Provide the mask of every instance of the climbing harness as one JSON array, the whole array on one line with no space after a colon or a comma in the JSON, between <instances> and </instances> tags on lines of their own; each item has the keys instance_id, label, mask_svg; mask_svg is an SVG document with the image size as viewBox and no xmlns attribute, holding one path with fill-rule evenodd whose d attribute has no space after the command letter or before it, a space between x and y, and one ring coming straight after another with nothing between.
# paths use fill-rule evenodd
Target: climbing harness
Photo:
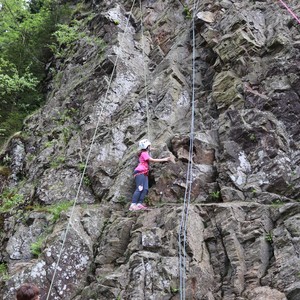
<instances>
[{"instance_id":1,"label":"climbing harness","mask_svg":"<svg viewBox=\"0 0 300 300\"><path fill-rule=\"evenodd\" d=\"M106 104L108 93L110 89L112 81L115 71L119 57L119 55L117 55L113 68L105 95L105 97L101 105L100 111L97 122L91 142L87 157L85 163L81 176L79 184L77 191L71 211L70 217L67 225L63 239L62 245L59 253L57 261L54 268L54 272L51 281L46 300L48 300L50 296L53 285L62 254L64 249L64 247L69 229L70 229L70 226L76 205L78 200L80 191L83 183L88 163L89 163L91 153L95 140L96 136L100 123L102 115L104 108L104 104ZM127 31L130 18L133 8L135 4L135 0L134 0L132 5L131 7L130 14L128 15L125 29L122 42Z\"/></svg>"},{"instance_id":2,"label":"climbing harness","mask_svg":"<svg viewBox=\"0 0 300 300\"><path fill-rule=\"evenodd\" d=\"M178 235L178 245L179 261L180 295L180 300L187 299L185 294L186 290L186 249L187 231L187 227L189 208L191 197L192 186L193 178L193 153L194 143L195 103L195 39L195 16L196 12L199 2L199 0L196 5L194 0L194 13L192 21L192 42L193 46L192 61L192 85L191 120L190 136L189 153L188 164L187 168L186 181L186 187L185 191L183 207L182 212Z\"/></svg>"},{"instance_id":3,"label":"climbing harness","mask_svg":"<svg viewBox=\"0 0 300 300\"><path fill-rule=\"evenodd\" d=\"M280 3L281 1L281 3L287 10L295 19L300 25L300 20L297 16L283 0L279 0Z\"/></svg>"}]
</instances>

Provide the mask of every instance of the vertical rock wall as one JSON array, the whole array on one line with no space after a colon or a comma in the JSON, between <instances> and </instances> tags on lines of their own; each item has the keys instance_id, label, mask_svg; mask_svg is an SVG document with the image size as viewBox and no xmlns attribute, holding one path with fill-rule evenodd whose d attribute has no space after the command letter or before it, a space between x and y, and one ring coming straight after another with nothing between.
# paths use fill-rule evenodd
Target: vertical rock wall
<instances>
[{"instance_id":1,"label":"vertical rock wall","mask_svg":"<svg viewBox=\"0 0 300 300\"><path fill-rule=\"evenodd\" d=\"M15 290L23 281L33 281L41 287L42 299L46 298L51 283L50 299L100 300L105 299L179 299L178 234L186 185L193 79L195 100L195 137L193 153L193 181L187 228L186 299L295 300L300 299L299 225L299 101L300 36L299 25L278 2L270 1L236 1L232 0L188 2L146 0L140 4L129 1L86 1L74 16L85 36L62 49L64 56L53 59L50 66L47 102L39 111L26 120L23 132L13 137L0 155L1 163L6 169L1 174L0 191L9 191L11 196L2 193L2 205L7 197L22 196L19 206L1 215L1 261L8 267L7 276L2 276L2 299L14 299ZM153 207L152 211L132 213L127 211L134 185L132 171L137 161L137 140L150 136L156 150L151 154L157 158L173 154L177 162L152 166L150 180L149 202ZM75 198L78 203L55 219L51 214L49 208ZM195 78L192 78L192 19L195 14ZM31 247L38 239L42 240L40 256L34 257ZM300 15L299 4L294 0L288 3Z\"/></svg>"}]
</instances>

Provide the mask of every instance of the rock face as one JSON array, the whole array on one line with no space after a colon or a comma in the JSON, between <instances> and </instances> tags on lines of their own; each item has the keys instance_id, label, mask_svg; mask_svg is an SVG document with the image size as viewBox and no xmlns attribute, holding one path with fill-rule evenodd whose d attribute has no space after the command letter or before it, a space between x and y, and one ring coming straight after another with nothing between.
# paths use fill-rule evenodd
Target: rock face
<instances>
[{"instance_id":1,"label":"rock face","mask_svg":"<svg viewBox=\"0 0 300 300\"><path fill-rule=\"evenodd\" d=\"M191 120L194 115L194 137L191 200L186 228L185 299L234 300L300 300L299 254L300 198L300 138L299 131L300 101L300 43L299 25L280 4L273 1L200 1L195 8L193 1L143 1L142 5L120 0L116 1L86 1L74 16L85 36L70 45L63 45L61 57L53 58L49 71L47 102L40 110L25 121L23 132L13 136L1 154L0 185L2 208L1 219L1 263L8 269L0 274L2 281L0 293L3 299L13 299L16 288L23 282L30 281L40 286L42 299L65 300L111 299L152 300L180 299L179 249L184 250L178 243L187 181ZM132 171L137 162L137 141L148 136L154 144L153 158L174 155L176 162L153 165L150 176L149 204L154 207L151 211L130 213L128 207L134 187ZM75 199L75 204L61 214L57 213L58 206ZM293 0L288 3L300 15L298 1ZM193 99L195 110L190 109ZM39 253L34 254L35 245Z\"/></svg>"}]
</instances>

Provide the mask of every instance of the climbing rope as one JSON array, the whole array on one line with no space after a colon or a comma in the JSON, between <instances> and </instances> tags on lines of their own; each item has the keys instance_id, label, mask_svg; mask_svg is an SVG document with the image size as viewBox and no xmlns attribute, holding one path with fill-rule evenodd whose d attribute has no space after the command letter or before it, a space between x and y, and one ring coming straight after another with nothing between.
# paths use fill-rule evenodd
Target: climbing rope
<instances>
[{"instance_id":1,"label":"climbing rope","mask_svg":"<svg viewBox=\"0 0 300 300\"><path fill-rule=\"evenodd\" d=\"M192 112L191 121L189 152L189 159L187 169L186 182L186 186L183 206L180 225L178 235L179 261L180 291L180 298L181 300L185 299L186 289L186 285L185 281L186 277L186 254L187 232L187 227L189 207L191 198L191 194L193 177L193 158L195 111L195 22L194 24L196 8L195 1L194 0L194 15L192 21L193 48L192 67L192 97L191 108ZM106 104L108 94L119 58L119 55L117 55L105 95L104 99L101 106L100 111L85 163L81 176L79 184L71 211L70 217L63 238L62 244L54 270L46 300L49 299L64 248L68 232L70 227L74 212L79 196L88 164L90 159L92 148L94 144L104 108L104 104ZM147 126L147 131L148 139L150 139L150 128L149 111L147 87L146 65L144 63L144 77L146 104ZM142 49L143 61L145 61L144 56L145 56L144 49L144 31L142 19L143 12L142 11L142 4L140 0L141 20L142 42ZM300 20L290 8L286 5L284 1L279 0L288 11L298 22L300 25ZM134 0L130 12L128 16L123 38L126 34L129 22L129 19L136 1Z\"/></svg>"},{"instance_id":2,"label":"climbing rope","mask_svg":"<svg viewBox=\"0 0 300 300\"><path fill-rule=\"evenodd\" d=\"M74 212L76 204L78 200L80 191L82 186L88 163L89 163L91 153L95 140L96 136L100 123L102 115L104 108L104 104L106 104L108 93L110 89L112 81L115 71L119 57L119 55L117 55L113 68L105 95L105 97L101 105L100 111L97 122L92 139L90 145L88 153L82 173L77 191L71 211L70 217L68 222L67 225L63 239L62 245L59 253L57 261L54 268L54 272L52 277L51 282L47 296L46 300L48 300L50 296L53 285L56 275L58 267L60 262L67 236L70 226ZM130 17L134 6L135 4L135 0L134 0L132 5L131 8L130 13L128 16L124 33L122 40L122 42L127 31Z\"/></svg>"},{"instance_id":3,"label":"climbing rope","mask_svg":"<svg viewBox=\"0 0 300 300\"><path fill-rule=\"evenodd\" d=\"M150 129L150 124L149 111L148 98L147 79L146 65L145 58L145 54L144 47L145 49L144 38L145 38L144 35L143 18L142 1L140 0L140 6L141 22L140 20L141 26L141 30L142 48L142 52L144 73L144 77L145 95L146 110L147 126L147 137L151 142Z\"/></svg>"},{"instance_id":4,"label":"climbing rope","mask_svg":"<svg viewBox=\"0 0 300 300\"><path fill-rule=\"evenodd\" d=\"M186 187L185 191L183 207L182 212L178 235L179 260L180 294L180 300L186 299L186 249L187 231L187 227L189 208L191 197L192 186L193 178L193 158L194 138L195 116L195 47L195 15L199 4L199 0L198 0L197 5L194 0L192 27L192 46L193 50L192 57L192 90L191 113L190 143L189 146L189 154L187 170L186 181Z\"/></svg>"},{"instance_id":5,"label":"climbing rope","mask_svg":"<svg viewBox=\"0 0 300 300\"><path fill-rule=\"evenodd\" d=\"M279 0L280 3L281 1L281 3L287 10L295 19L300 25L300 20L297 16L290 8L283 0Z\"/></svg>"}]
</instances>

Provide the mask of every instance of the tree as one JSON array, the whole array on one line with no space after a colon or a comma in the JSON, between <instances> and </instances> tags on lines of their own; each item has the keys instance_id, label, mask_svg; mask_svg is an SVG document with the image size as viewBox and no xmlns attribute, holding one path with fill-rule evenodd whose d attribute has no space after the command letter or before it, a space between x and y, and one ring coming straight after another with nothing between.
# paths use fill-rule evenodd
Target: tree
<instances>
[{"instance_id":1,"label":"tree","mask_svg":"<svg viewBox=\"0 0 300 300\"><path fill-rule=\"evenodd\" d=\"M55 32L57 24L70 12L67 7L59 5L57 1L45 0L34 0L30 1L22 0L3 0L0 4L0 103L1 107L0 118L0 145L14 130L19 130L24 116L40 106L44 99L41 89L43 80L45 75L45 66L48 62L52 54L50 47L54 40L53 32ZM10 118L13 118L15 122L11 122Z\"/></svg>"}]
</instances>

